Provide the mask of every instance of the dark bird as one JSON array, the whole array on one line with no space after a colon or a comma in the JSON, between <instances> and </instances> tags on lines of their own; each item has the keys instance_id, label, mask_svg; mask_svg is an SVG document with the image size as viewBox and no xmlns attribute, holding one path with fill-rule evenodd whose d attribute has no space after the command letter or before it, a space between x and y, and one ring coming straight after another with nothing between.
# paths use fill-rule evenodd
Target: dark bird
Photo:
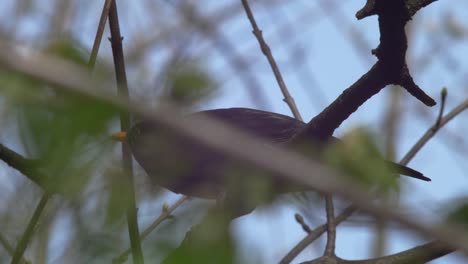
<instances>
[{"instance_id":1,"label":"dark bird","mask_svg":"<svg viewBox=\"0 0 468 264\"><path fill-rule=\"evenodd\" d=\"M174 192L197 197L211 199L217 199L223 196L229 195L226 190L233 183L232 178L239 179L241 174L245 178L254 173L259 173L258 170L252 173L240 164L233 161L218 152L198 143L175 134L169 130L161 127L154 123L146 121L141 121L131 127L129 131L115 134L113 137L121 141L127 140L135 158L140 165L157 184ZM253 135L275 144L283 144L287 147L291 140L306 124L289 116L258 110L242 108L231 108L202 111L181 118L190 118L202 115L219 120ZM426 181L431 181L421 173L410 168L386 160L388 167L396 173ZM275 178L272 189L276 193L295 191L305 191L305 189ZM330 141L339 141L339 139L332 137ZM256 185L250 182L242 184L251 185ZM238 193L240 197L246 193ZM245 169L240 171L239 167Z\"/></svg>"}]
</instances>

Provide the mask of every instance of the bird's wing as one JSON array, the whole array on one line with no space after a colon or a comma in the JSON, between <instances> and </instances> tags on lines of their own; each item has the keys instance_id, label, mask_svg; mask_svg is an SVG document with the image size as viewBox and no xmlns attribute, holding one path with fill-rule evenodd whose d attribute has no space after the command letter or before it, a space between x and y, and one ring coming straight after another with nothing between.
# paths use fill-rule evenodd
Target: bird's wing
<instances>
[{"instance_id":1,"label":"bird's wing","mask_svg":"<svg viewBox=\"0 0 468 264\"><path fill-rule=\"evenodd\" d=\"M305 126L305 123L288 116L259 110L243 108L228 108L226 109L220 109L204 111L196 113L190 116L205 115L217 119L253 135L264 139L276 144L286 142L301 129Z\"/></svg>"},{"instance_id":2,"label":"bird's wing","mask_svg":"<svg viewBox=\"0 0 468 264\"><path fill-rule=\"evenodd\" d=\"M205 115L227 123L246 132L277 144L288 142L295 134L305 127L306 123L285 115L269 112L254 109L242 108L227 108L225 109L217 109L198 112L189 116ZM413 169L390 161L386 161L391 170L403 175L426 181L430 181L432 179L426 177L421 173ZM331 137L328 142L333 144L343 142L339 138Z\"/></svg>"}]
</instances>

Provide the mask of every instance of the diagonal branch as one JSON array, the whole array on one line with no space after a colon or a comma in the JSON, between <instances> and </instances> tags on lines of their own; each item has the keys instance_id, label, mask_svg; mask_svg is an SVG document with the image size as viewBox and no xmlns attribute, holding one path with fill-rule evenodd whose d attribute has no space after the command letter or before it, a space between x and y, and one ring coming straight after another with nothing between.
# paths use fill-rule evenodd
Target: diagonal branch
<instances>
[{"instance_id":1,"label":"diagonal branch","mask_svg":"<svg viewBox=\"0 0 468 264\"><path fill-rule=\"evenodd\" d=\"M171 216L172 212L176 209L183 203L187 200L189 199L189 197L184 195L180 198L171 206L162 212L160 216L148 227L140 234L141 239L143 240L158 226L165 220L169 217ZM131 253L131 249L127 249L117 257L113 259L113 263L122 263L126 261L127 256Z\"/></svg>"},{"instance_id":2,"label":"diagonal branch","mask_svg":"<svg viewBox=\"0 0 468 264\"><path fill-rule=\"evenodd\" d=\"M431 106L435 105L435 101L429 96L415 83L410 74L406 63L407 39L405 31L405 25L418 10L431 2L429 1L414 1L412 12L404 0L383 1L373 0L368 0L364 8L357 12L356 17L361 19L371 15L379 15L378 19L380 32L380 45L371 52L378 58L378 62L365 74L358 80L341 94L336 100L309 122L303 132L298 135L297 139L302 139L304 136L308 138L324 139L330 137L337 128L354 112L366 101L386 86L392 84L400 85L415 97L426 105Z\"/></svg>"},{"instance_id":3,"label":"diagonal branch","mask_svg":"<svg viewBox=\"0 0 468 264\"><path fill-rule=\"evenodd\" d=\"M36 226L43 211L46 205L49 200L50 196L49 194L45 193L42 197L37 206L29 222L27 227L20 240L16 248L12 259L11 264L18 264L22 259L23 254L26 249L28 244L31 239Z\"/></svg>"},{"instance_id":4,"label":"diagonal branch","mask_svg":"<svg viewBox=\"0 0 468 264\"><path fill-rule=\"evenodd\" d=\"M352 261L339 258L340 257L323 257L310 261L304 262L301 264L317 264L321 263L323 264L327 263L340 264L391 264L414 263L425 263L453 252L453 249L447 247L442 243L436 241L434 242L430 242L423 245L412 248L395 254L377 258L362 260L352 260Z\"/></svg>"},{"instance_id":5,"label":"diagonal branch","mask_svg":"<svg viewBox=\"0 0 468 264\"><path fill-rule=\"evenodd\" d=\"M253 33L257 39L259 43L262 52L266 56L275 76L275 77L284 97L283 101L288 105L295 118L303 122L303 120L297 107L294 99L290 94L288 89L284 81L281 73L275 59L272 54L271 50L269 46L264 39L262 31L259 28L257 24L254 16L247 0L241 0L248 18L253 28Z\"/></svg>"},{"instance_id":6,"label":"diagonal branch","mask_svg":"<svg viewBox=\"0 0 468 264\"><path fill-rule=\"evenodd\" d=\"M96 61L99 49L103 34L105 26L108 16L111 5L113 0L106 0L102 11L98 27L93 45L92 51L90 57L88 64L91 68L94 68Z\"/></svg>"}]
</instances>

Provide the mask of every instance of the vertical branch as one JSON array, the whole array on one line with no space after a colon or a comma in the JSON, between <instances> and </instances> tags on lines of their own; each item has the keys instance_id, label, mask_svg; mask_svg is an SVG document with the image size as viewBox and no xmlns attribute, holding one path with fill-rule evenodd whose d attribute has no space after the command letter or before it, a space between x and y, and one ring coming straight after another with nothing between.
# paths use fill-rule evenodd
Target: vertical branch
<instances>
[{"instance_id":1,"label":"vertical branch","mask_svg":"<svg viewBox=\"0 0 468 264\"><path fill-rule=\"evenodd\" d=\"M247 0L241 0L248 18L253 28L253 33L257 39L259 43L262 52L266 56L274 74L280 88L284 96L284 100L289 107L295 118L303 122L303 120L295 103L294 98L290 94L288 89L284 81L281 73L275 60L273 56L270 48L264 39L262 32L257 25L256 21L251 10Z\"/></svg>"},{"instance_id":2,"label":"vertical branch","mask_svg":"<svg viewBox=\"0 0 468 264\"><path fill-rule=\"evenodd\" d=\"M11 264L16 264L20 263L20 262L29 242L32 237L35 228L39 220L39 218L43 211L50 197L49 193L45 193L42 197L37 206L29 222L27 227L20 240L16 248L12 259Z\"/></svg>"},{"instance_id":3,"label":"vertical branch","mask_svg":"<svg viewBox=\"0 0 468 264\"><path fill-rule=\"evenodd\" d=\"M132 250L133 262L139 264L144 263L138 225L134 186L134 178L133 173L131 152L127 143L122 143L122 159L123 169L128 176L127 179L128 193L127 216L128 228L131 246ZM122 37L120 33L116 1L114 0L111 4L109 12L109 23L111 34L111 41L116 77L119 96L128 101L129 99L129 95L122 44ZM123 131L127 131L130 126L130 119L128 111L122 111L120 115L121 129Z\"/></svg>"},{"instance_id":4,"label":"vertical branch","mask_svg":"<svg viewBox=\"0 0 468 264\"><path fill-rule=\"evenodd\" d=\"M325 256L329 256L330 257L335 256L335 252L336 230L336 222L335 218L334 211L333 199L331 194L325 194L326 209L327 223L327 242L326 247L324 253Z\"/></svg>"}]
</instances>

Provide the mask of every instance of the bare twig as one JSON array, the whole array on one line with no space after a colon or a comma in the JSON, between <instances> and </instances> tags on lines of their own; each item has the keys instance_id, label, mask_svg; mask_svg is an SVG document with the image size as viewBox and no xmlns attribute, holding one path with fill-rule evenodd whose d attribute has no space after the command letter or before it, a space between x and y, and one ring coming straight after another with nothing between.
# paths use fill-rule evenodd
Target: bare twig
<instances>
[{"instance_id":1,"label":"bare twig","mask_svg":"<svg viewBox=\"0 0 468 264\"><path fill-rule=\"evenodd\" d=\"M453 252L453 249L447 247L442 243L438 241L434 241L394 254L382 257L363 260L346 260L335 256L331 257L323 257L314 260L301 263L302 264L323 264L327 263L340 264L391 264L414 263L425 263Z\"/></svg>"},{"instance_id":2,"label":"bare twig","mask_svg":"<svg viewBox=\"0 0 468 264\"><path fill-rule=\"evenodd\" d=\"M106 0L104 4L100 19L93 46L92 50L88 64L93 69L96 62L96 61L99 49L103 34L105 26L109 12L113 0Z\"/></svg>"},{"instance_id":3,"label":"bare twig","mask_svg":"<svg viewBox=\"0 0 468 264\"><path fill-rule=\"evenodd\" d=\"M447 94L448 93L446 88L444 87L441 92L441 105L438 117L437 118L435 125L435 127L440 127L440 123L443 115L446 102Z\"/></svg>"},{"instance_id":4,"label":"bare twig","mask_svg":"<svg viewBox=\"0 0 468 264\"><path fill-rule=\"evenodd\" d=\"M434 124L418 141L408 152L403 158L399 164L405 165L409 163L409 162L424 145L436 134L438 130L459 114L468 108L468 100L466 100L456 107L450 112Z\"/></svg>"},{"instance_id":5,"label":"bare twig","mask_svg":"<svg viewBox=\"0 0 468 264\"><path fill-rule=\"evenodd\" d=\"M50 197L49 193L45 193L42 197L37 206L30 220L26 229L16 247L11 263L14 264L18 264L21 260L25 250L26 250L28 244L31 239L34 232L34 230L45 207Z\"/></svg>"},{"instance_id":6,"label":"bare twig","mask_svg":"<svg viewBox=\"0 0 468 264\"><path fill-rule=\"evenodd\" d=\"M14 249L13 247L4 236L0 233L0 243L9 254L12 255L14 254Z\"/></svg>"},{"instance_id":7,"label":"bare twig","mask_svg":"<svg viewBox=\"0 0 468 264\"><path fill-rule=\"evenodd\" d=\"M437 132L441 128L445 125L451 120L459 114L468 108L468 100L466 100L456 107L444 117L440 119L438 130L434 130L434 126L428 129L428 130L405 156L400 162L401 165L407 165L411 160L421 149ZM324 227L318 235L316 233L312 232L297 244L283 259L280 263L288 263L290 262L311 243L322 234L326 231L324 224L322 227ZM337 225L345 219L346 219L354 213L357 208L353 205L343 210L344 211L335 218L341 220L344 215L344 219L340 221L336 221Z\"/></svg>"},{"instance_id":8,"label":"bare twig","mask_svg":"<svg viewBox=\"0 0 468 264\"><path fill-rule=\"evenodd\" d=\"M326 211L327 225L327 240L326 247L324 252L324 256L334 256L335 254L336 231L336 223L334 211L333 199L331 194L325 194Z\"/></svg>"},{"instance_id":9,"label":"bare twig","mask_svg":"<svg viewBox=\"0 0 468 264\"><path fill-rule=\"evenodd\" d=\"M264 39L262 32L257 25L256 21L247 0L241 0L248 18L251 24L253 29L253 33L257 39L259 43L262 52L266 56L276 78L278 84L283 94L284 98L283 100L286 102L295 118L303 122L303 120L293 98L290 94L288 89L283 79L282 75L276 62L273 56L270 48Z\"/></svg>"},{"instance_id":10,"label":"bare twig","mask_svg":"<svg viewBox=\"0 0 468 264\"><path fill-rule=\"evenodd\" d=\"M148 227L143 231L140 235L141 240L143 240L160 224L170 216L171 216L172 212L177 209L180 205L186 201L190 197L184 195L184 196L180 197L173 205L163 211L157 219ZM122 253L117 257L114 259L113 263L119 263L124 262L128 255L129 254L131 253L131 249L128 249Z\"/></svg>"},{"instance_id":11,"label":"bare twig","mask_svg":"<svg viewBox=\"0 0 468 264\"><path fill-rule=\"evenodd\" d=\"M294 247L288 253L280 262L280 264L285 264L289 263L306 247L327 231L327 224L323 224L312 231ZM343 210L335 219L335 224L337 225L347 219L350 215L354 213L356 209L353 205Z\"/></svg>"},{"instance_id":12,"label":"bare twig","mask_svg":"<svg viewBox=\"0 0 468 264\"><path fill-rule=\"evenodd\" d=\"M141 245L141 240L139 234L135 196L133 171L131 151L127 142L122 145L122 163L124 172L127 174L127 192L129 200L127 206L127 217L130 240L132 250L133 262L137 264L143 264L144 262ZM117 82L118 93L125 101L129 102L129 94L122 44L122 37L120 33L116 1L111 1L111 4L109 12L109 23L111 34L111 40L114 63ZM130 122L129 111L123 110L120 114L121 131L127 131L130 127Z\"/></svg>"},{"instance_id":13,"label":"bare twig","mask_svg":"<svg viewBox=\"0 0 468 264\"><path fill-rule=\"evenodd\" d=\"M13 256L15 252L15 250L12 245L8 242L7 238L0 234L0 244L2 245L9 255ZM30 263L27 260L22 257L19 263L21 264L25 264Z\"/></svg>"},{"instance_id":14,"label":"bare twig","mask_svg":"<svg viewBox=\"0 0 468 264\"><path fill-rule=\"evenodd\" d=\"M308 234L310 234L312 231L310 227L306 224L303 216L297 213L295 215L295 219L297 223L299 223L304 231Z\"/></svg>"}]
</instances>

